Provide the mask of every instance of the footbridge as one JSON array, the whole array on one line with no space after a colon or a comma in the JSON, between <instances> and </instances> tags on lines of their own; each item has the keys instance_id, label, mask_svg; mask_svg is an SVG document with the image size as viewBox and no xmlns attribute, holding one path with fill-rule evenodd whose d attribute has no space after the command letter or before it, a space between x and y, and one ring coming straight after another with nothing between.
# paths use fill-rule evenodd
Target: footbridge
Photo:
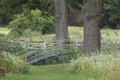
<instances>
[{"instance_id":1,"label":"footbridge","mask_svg":"<svg viewBox=\"0 0 120 80\"><path fill-rule=\"evenodd\" d=\"M43 41L45 42L32 41L28 41L24 42L25 41L19 41L19 42L22 46L24 49L20 51L15 53L14 55L19 56L21 56L24 60L30 64L34 65L39 63L40 62L50 59L64 55L74 54L72 53L76 54L80 52L79 49L80 51L80 46L82 49L83 42L67 42L65 43L59 42L60 43L56 42L58 43L54 42L47 42Z\"/></svg>"},{"instance_id":2,"label":"footbridge","mask_svg":"<svg viewBox=\"0 0 120 80\"><path fill-rule=\"evenodd\" d=\"M71 41L64 43L62 42L64 41L57 41L49 42L45 41L41 42L35 41L11 41L10 44L12 44L12 45L16 43L17 43L21 44L19 45L22 46L23 49L22 50L15 53L13 54L16 56L21 56L24 60L25 61L29 63L30 64L34 65L40 63L38 62L43 62L43 61L57 57L64 55L75 54L77 54L81 52L82 54L83 46L83 41ZM110 40L108 40L100 42L102 43L101 46L101 50L117 50L115 49L120 50L120 44L111 42ZM15 47L14 45L13 47Z\"/></svg>"}]
</instances>

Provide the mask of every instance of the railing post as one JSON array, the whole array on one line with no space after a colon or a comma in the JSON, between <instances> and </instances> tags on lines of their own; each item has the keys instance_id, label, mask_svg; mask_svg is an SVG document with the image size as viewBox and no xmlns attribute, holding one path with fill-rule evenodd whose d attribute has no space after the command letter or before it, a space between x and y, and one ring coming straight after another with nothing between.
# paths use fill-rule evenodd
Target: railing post
<instances>
[{"instance_id":1,"label":"railing post","mask_svg":"<svg viewBox=\"0 0 120 80\"><path fill-rule=\"evenodd\" d=\"M43 44L43 51L44 49L46 53L47 52L46 49L47 49L47 45L45 41Z\"/></svg>"},{"instance_id":2,"label":"railing post","mask_svg":"<svg viewBox=\"0 0 120 80\"><path fill-rule=\"evenodd\" d=\"M27 56L28 46L28 42L25 42L25 49L26 47L25 56L25 61L27 61Z\"/></svg>"},{"instance_id":3,"label":"railing post","mask_svg":"<svg viewBox=\"0 0 120 80\"><path fill-rule=\"evenodd\" d=\"M75 42L75 52L77 55L78 49L77 42Z\"/></svg>"}]
</instances>

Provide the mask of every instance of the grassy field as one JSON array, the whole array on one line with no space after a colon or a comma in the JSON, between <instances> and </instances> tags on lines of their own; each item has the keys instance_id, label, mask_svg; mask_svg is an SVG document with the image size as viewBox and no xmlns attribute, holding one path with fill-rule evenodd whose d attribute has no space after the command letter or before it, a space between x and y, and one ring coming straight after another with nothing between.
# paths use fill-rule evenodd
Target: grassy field
<instances>
[{"instance_id":1,"label":"grassy field","mask_svg":"<svg viewBox=\"0 0 120 80\"><path fill-rule=\"evenodd\" d=\"M51 65L37 66L30 66L30 71L26 74L6 74L6 76L4 77L0 77L0 80L105 80L101 74L90 72L85 72L73 73L70 69L69 64L59 64L55 65ZM108 40L120 42L120 30L102 29L104 30L101 30L102 36L103 39ZM69 37L72 39L78 39L83 38L83 28L77 27L69 27ZM40 35L34 36L34 34L30 34L32 35L30 36L32 40L51 40L55 38L55 35L54 34L50 35L43 35L45 36ZM0 33L7 35L8 34L10 30L9 30L6 28L0 28ZM27 40L31 39L27 37L22 37L21 39Z\"/></svg>"},{"instance_id":2,"label":"grassy field","mask_svg":"<svg viewBox=\"0 0 120 80\"><path fill-rule=\"evenodd\" d=\"M87 72L81 72L78 74L77 72L77 74L70 71L70 69L68 69L69 64L68 66L68 64L60 64L58 65L53 65L37 66L31 66L30 68L30 72L26 74L7 74L4 78L3 76L0 80L94 80L94 78L97 78L97 80L102 80L101 76L102 78L102 76L98 74Z\"/></svg>"}]
</instances>

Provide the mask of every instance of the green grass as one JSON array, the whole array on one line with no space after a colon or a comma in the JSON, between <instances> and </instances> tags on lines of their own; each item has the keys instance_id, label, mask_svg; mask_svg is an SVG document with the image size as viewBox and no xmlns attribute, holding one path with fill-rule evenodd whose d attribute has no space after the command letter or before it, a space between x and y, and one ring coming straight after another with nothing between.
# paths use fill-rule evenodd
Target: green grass
<instances>
[{"instance_id":1,"label":"green grass","mask_svg":"<svg viewBox=\"0 0 120 80\"><path fill-rule=\"evenodd\" d=\"M120 43L120 36L107 36L102 38L105 40L111 40L109 41Z\"/></svg>"},{"instance_id":2,"label":"green grass","mask_svg":"<svg viewBox=\"0 0 120 80\"><path fill-rule=\"evenodd\" d=\"M7 34L11 31L7 28L0 28L0 33L5 34Z\"/></svg>"},{"instance_id":3,"label":"green grass","mask_svg":"<svg viewBox=\"0 0 120 80\"><path fill-rule=\"evenodd\" d=\"M68 30L69 35L83 35L83 28L81 27L69 27Z\"/></svg>"},{"instance_id":4,"label":"green grass","mask_svg":"<svg viewBox=\"0 0 120 80\"><path fill-rule=\"evenodd\" d=\"M81 72L78 74L77 72L77 74L72 72L72 70L71 72L69 68L68 70L68 63L67 65L62 64L60 65L53 65L39 66L31 66L30 68L30 72L26 74L8 74L4 77L0 79L1 80L93 80L95 77L99 79L96 80L103 80L99 78L102 76L101 75L93 73L87 72Z\"/></svg>"},{"instance_id":5,"label":"green grass","mask_svg":"<svg viewBox=\"0 0 120 80\"><path fill-rule=\"evenodd\" d=\"M115 41L120 42L120 30L105 29L102 29L101 32L102 37L104 40L108 40L108 39L112 41ZM53 41L55 38L55 34L45 35L40 35L39 33L35 33L33 34L32 32L31 36L29 33L29 37L25 37L24 35L24 37L20 37L20 40L26 40L41 41L49 41L47 40L51 41L49 40ZM79 40L82 38L83 38L83 28L81 27L70 27L68 28L69 38ZM11 31L6 28L0 28L0 33L7 35L7 34Z\"/></svg>"}]
</instances>

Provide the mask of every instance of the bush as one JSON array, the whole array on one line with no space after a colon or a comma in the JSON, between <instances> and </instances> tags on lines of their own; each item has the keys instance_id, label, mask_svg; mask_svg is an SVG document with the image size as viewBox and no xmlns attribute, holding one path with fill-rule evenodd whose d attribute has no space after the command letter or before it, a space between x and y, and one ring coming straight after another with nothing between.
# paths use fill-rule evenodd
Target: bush
<instances>
[{"instance_id":1,"label":"bush","mask_svg":"<svg viewBox=\"0 0 120 80\"><path fill-rule=\"evenodd\" d=\"M101 55L96 55L89 57L81 57L74 61L72 61L71 66L72 64L72 69L73 71L78 73L78 72L82 71L95 72L103 74L103 75L111 80L120 80L120 78L118 74L120 74L120 62L119 64L120 60L120 54L99 54ZM120 53L120 51L115 51L118 53Z\"/></svg>"},{"instance_id":2,"label":"bush","mask_svg":"<svg viewBox=\"0 0 120 80\"><path fill-rule=\"evenodd\" d=\"M3 52L5 53L0 53L0 68L4 68L6 73L27 73L29 69L29 67L24 61L20 62L19 63L18 58L8 53L7 53Z\"/></svg>"},{"instance_id":3,"label":"bush","mask_svg":"<svg viewBox=\"0 0 120 80\"><path fill-rule=\"evenodd\" d=\"M0 51L4 50L3 49L3 44L5 39L5 35L0 33Z\"/></svg>"},{"instance_id":4,"label":"bush","mask_svg":"<svg viewBox=\"0 0 120 80\"><path fill-rule=\"evenodd\" d=\"M21 44L17 42L12 41L14 42L10 42L4 37L0 37L0 51L8 52L13 54L18 52L22 50L23 50L23 48Z\"/></svg>"},{"instance_id":5,"label":"bush","mask_svg":"<svg viewBox=\"0 0 120 80\"><path fill-rule=\"evenodd\" d=\"M44 13L41 11L37 9L36 10L32 10L28 13L27 11L27 16L25 10L23 14L16 15L14 20L9 23L8 28L11 29L10 36L17 38L26 34L25 30L26 32L26 30L30 30L32 31L30 32L35 31L39 32L43 34L48 34L53 33L55 32L54 19L54 18L47 13L46 12Z\"/></svg>"},{"instance_id":6,"label":"bush","mask_svg":"<svg viewBox=\"0 0 120 80\"><path fill-rule=\"evenodd\" d=\"M14 65L12 67L12 73L23 73L21 74L25 73L28 73L29 69L29 65L24 62L20 63L14 63Z\"/></svg>"}]
</instances>

